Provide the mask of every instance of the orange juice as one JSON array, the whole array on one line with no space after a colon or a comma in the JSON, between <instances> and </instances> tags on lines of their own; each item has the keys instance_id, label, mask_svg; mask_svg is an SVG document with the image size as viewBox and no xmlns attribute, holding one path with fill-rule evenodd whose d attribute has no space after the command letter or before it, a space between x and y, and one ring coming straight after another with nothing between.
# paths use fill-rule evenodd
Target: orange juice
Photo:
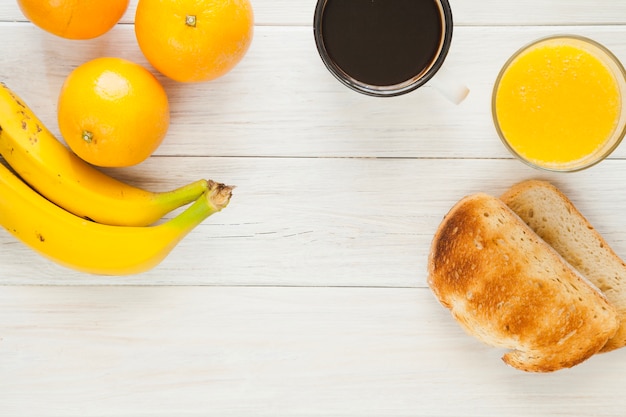
<instances>
[{"instance_id":1,"label":"orange juice","mask_svg":"<svg viewBox=\"0 0 626 417\"><path fill-rule=\"evenodd\" d=\"M554 37L539 41L515 54L504 67L499 76L494 89L492 107L498 132L512 152L532 165L554 170L575 170L591 165L611 152L623 136L626 119L622 104L622 93L626 84L624 80L624 71L615 57L595 42L576 37Z\"/></svg>"}]
</instances>

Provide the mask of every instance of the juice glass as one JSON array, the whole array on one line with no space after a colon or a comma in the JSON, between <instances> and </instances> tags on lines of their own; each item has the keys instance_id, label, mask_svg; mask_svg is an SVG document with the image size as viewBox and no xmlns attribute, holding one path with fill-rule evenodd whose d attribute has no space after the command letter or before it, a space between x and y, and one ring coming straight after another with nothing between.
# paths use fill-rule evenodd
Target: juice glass
<instances>
[{"instance_id":1,"label":"juice glass","mask_svg":"<svg viewBox=\"0 0 626 417\"><path fill-rule=\"evenodd\" d=\"M492 96L492 115L497 132L507 148L522 161L534 167L554 171L577 171L598 163L610 154L620 143L626 132L626 72L620 62L608 49L591 39L574 35L560 35L540 39L520 49L505 63L496 80Z\"/></svg>"}]
</instances>

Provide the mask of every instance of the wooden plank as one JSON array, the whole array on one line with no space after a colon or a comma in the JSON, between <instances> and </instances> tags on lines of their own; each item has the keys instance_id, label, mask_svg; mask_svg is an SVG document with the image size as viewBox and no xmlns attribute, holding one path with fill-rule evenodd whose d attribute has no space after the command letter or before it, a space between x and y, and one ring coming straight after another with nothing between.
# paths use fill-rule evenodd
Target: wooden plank
<instances>
[{"instance_id":1,"label":"wooden plank","mask_svg":"<svg viewBox=\"0 0 626 417\"><path fill-rule=\"evenodd\" d=\"M160 266L146 274L121 278L89 276L61 268L36 255L5 232L0 233L0 284L107 285L115 284L156 285L248 285L424 287L426 282L426 263L431 239L442 217L453 204L465 194L482 191L498 195L515 182L530 178L544 178L552 181L563 189L622 257L626 257L626 219L622 214L626 209L626 195L620 192L626 173L626 166L622 160L610 160L583 172L565 175L543 173L532 169L515 160L484 160L304 158L153 158L137 167L115 172L121 179L156 190L171 188L204 176L237 185L232 202L224 211L210 218L184 239Z\"/></svg>"},{"instance_id":2,"label":"wooden plank","mask_svg":"<svg viewBox=\"0 0 626 417\"><path fill-rule=\"evenodd\" d=\"M575 24L626 24L626 4L620 1L608 0L572 0L552 0L548 2L540 0L526 0L522 2L510 2L503 7L502 2L497 0L485 0L478 2L463 0L450 0L456 26L476 25L552 25ZM254 10L256 24L261 26L276 25L295 25L308 26L312 25L316 0L251 0ZM0 2L0 21L27 21L14 1ZM137 0L131 0L129 7L120 23L133 23Z\"/></svg>"},{"instance_id":3,"label":"wooden plank","mask_svg":"<svg viewBox=\"0 0 626 417\"><path fill-rule=\"evenodd\" d=\"M576 367L547 375L526 374L503 365L499 358L504 352L484 345L465 334L426 289L152 287L31 287L0 287L0 414L7 416L51 417L132 416L377 416L527 416L531 407L533 415L620 416L626 404L621 382L626 371L626 350L599 355Z\"/></svg>"},{"instance_id":4,"label":"wooden plank","mask_svg":"<svg viewBox=\"0 0 626 417\"><path fill-rule=\"evenodd\" d=\"M477 157L509 157L497 136L490 115L491 89L500 67L512 52L529 41L554 32L552 28L537 27L529 28L459 28L445 70L472 88L467 100L458 106L453 105L428 86L405 96L388 99L372 98L348 90L331 76L318 58L310 29L298 27L277 28L260 27L247 57L228 75L211 83L197 84L181 84L160 77L168 92L172 107L172 122L166 139L155 154L173 156L184 155L231 156L424 157L442 158ZM3 61L0 71L0 79L19 94L57 136L56 102L62 83L71 70L87 60L105 55L120 56L148 66L133 38L132 27L124 26L113 31L109 37L78 44L42 34L35 27L0 24L0 37L8 40L0 45ZM604 43L620 56L626 57L626 26L620 27L590 27L562 29L592 37ZM620 147L613 156L626 157L626 147Z\"/></svg>"}]
</instances>

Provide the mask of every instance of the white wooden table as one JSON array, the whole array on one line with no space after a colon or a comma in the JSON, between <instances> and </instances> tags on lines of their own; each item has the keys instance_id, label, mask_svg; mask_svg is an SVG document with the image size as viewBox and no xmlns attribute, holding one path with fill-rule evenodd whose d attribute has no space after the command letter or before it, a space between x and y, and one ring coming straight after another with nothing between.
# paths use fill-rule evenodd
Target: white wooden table
<instances>
[{"instance_id":1,"label":"white wooden table","mask_svg":"<svg viewBox=\"0 0 626 417\"><path fill-rule=\"evenodd\" d=\"M377 99L354 93L335 81L318 57L312 34L313 0L252 0L256 15L255 38L247 56L229 75L208 84L183 85L161 78L172 103L172 123L166 140L151 159L133 168L109 171L112 175L150 189L167 189L205 176L237 186L230 206L195 229L157 269L131 277L90 276L62 268L42 258L0 229L0 416L18 416L273 416L625 416L626 349L599 355L572 369L544 375L526 374L503 365L501 353L466 335L437 302L426 285L426 260L431 238L444 213L462 196L479 190L497 195L519 180L545 178L562 188L621 256L626 256L626 145L598 166L575 174L550 174L534 170L513 159L497 138L490 116L490 91L501 64L521 45L547 34L574 33L595 38L626 62L626 2L619 0L525 0L519 2L452 0L456 28L446 68L472 89L467 100L455 107L429 86L394 99ZM103 55L120 56L148 66L135 41L133 27L135 0L120 24L100 39L79 42L63 40L43 32L26 21L13 1L0 0L0 79L17 92L56 134L57 93L68 71L85 61Z\"/></svg>"}]
</instances>

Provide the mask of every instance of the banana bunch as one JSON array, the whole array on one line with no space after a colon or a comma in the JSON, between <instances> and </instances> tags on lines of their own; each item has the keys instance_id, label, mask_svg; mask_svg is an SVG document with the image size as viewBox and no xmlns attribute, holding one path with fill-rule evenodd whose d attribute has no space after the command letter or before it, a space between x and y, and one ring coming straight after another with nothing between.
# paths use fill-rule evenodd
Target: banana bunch
<instances>
[{"instance_id":1,"label":"banana bunch","mask_svg":"<svg viewBox=\"0 0 626 417\"><path fill-rule=\"evenodd\" d=\"M54 136L17 95L0 82L0 154L11 169L0 163L0 223L7 231L39 253L58 263L74 269L93 274L124 275L147 271L162 261L183 237L209 216L228 206L233 188L210 180L200 180L171 191L151 192L114 179L80 159L60 142ZM158 225L153 224L168 213L190 203L189 207L174 217Z\"/></svg>"}]
</instances>

